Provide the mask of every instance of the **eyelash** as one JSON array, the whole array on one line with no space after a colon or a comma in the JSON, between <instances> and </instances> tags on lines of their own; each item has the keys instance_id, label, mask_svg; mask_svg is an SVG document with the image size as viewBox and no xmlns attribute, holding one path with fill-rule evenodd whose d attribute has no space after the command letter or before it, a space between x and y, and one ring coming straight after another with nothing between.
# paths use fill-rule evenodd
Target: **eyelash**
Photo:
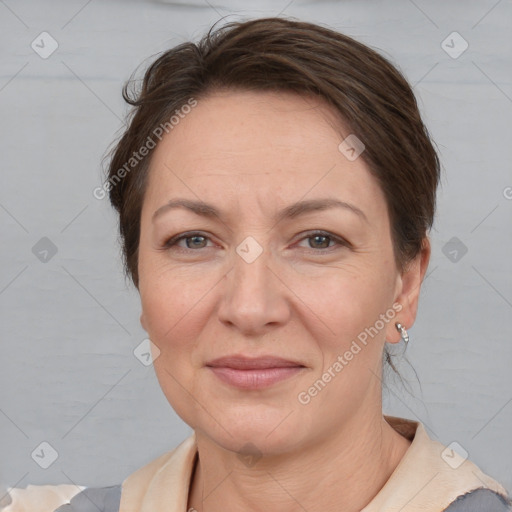
<instances>
[{"instance_id":1,"label":"eyelash","mask_svg":"<svg viewBox=\"0 0 512 512\"><path fill-rule=\"evenodd\" d=\"M201 249L205 249L206 247L195 249L180 247L176 245L182 240L185 240L189 238L193 238L197 236L210 240L210 238L201 232L189 232L183 234L177 235L165 241L162 247L162 250L168 250L174 247L181 252L195 252ZM351 244L342 238L325 231L312 231L298 241L306 240L318 236L328 237L330 241L334 242L341 247L351 247ZM310 248L308 250L316 253L323 253L330 252L337 247L332 245L331 247L318 249Z\"/></svg>"}]
</instances>

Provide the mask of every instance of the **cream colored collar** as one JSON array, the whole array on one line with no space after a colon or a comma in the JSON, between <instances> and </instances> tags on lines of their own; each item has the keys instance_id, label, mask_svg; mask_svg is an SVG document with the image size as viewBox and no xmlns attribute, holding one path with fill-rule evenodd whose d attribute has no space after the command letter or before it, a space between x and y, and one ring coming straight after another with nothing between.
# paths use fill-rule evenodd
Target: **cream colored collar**
<instances>
[{"instance_id":1,"label":"cream colored collar","mask_svg":"<svg viewBox=\"0 0 512 512\"><path fill-rule=\"evenodd\" d=\"M373 499L361 512L441 512L454 500L459 496L477 488L485 487L506 496L507 492L499 483L482 472L475 464L468 460L463 461L456 453L430 438L421 423L406 419L390 416L384 416L387 422L398 432L412 441L406 453L384 486ZM159 509L169 512L186 512L189 486L197 448L193 434L173 450L159 457L135 472L124 480L119 512L154 512Z\"/></svg>"}]
</instances>

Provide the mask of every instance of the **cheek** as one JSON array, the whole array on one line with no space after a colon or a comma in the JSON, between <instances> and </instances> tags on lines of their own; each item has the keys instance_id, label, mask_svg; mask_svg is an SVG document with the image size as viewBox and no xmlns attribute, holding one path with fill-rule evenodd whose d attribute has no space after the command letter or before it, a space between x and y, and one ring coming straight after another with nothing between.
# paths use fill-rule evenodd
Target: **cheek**
<instances>
[{"instance_id":1,"label":"cheek","mask_svg":"<svg viewBox=\"0 0 512 512\"><path fill-rule=\"evenodd\" d=\"M197 310L204 292L200 284L192 283L175 273L166 272L152 275L150 279L145 276L140 280L144 282L144 289L141 293L141 300L143 312L148 332L152 338L158 345L161 350L165 351L171 344L176 344L183 339L182 335L185 326L191 334L200 327L199 323L190 320L197 315Z\"/></svg>"},{"instance_id":2,"label":"cheek","mask_svg":"<svg viewBox=\"0 0 512 512\"><path fill-rule=\"evenodd\" d=\"M199 285L198 280L191 276L186 268L171 267L165 257L165 253L157 252L151 248L149 242L145 240L145 244L141 242L139 257L139 292L143 311L149 331L160 339L161 335L169 330L185 315L187 306L193 299Z\"/></svg>"},{"instance_id":3,"label":"cheek","mask_svg":"<svg viewBox=\"0 0 512 512\"><path fill-rule=\"evenodd\" d=\"M371 326L391 307L392 295L393 290L390 284L391 272L386 272L378 262L362 262L355 265L346 264L335 267L323 268L308 275L301 273L287 273L287 282L298 299L297 303L302 302L307 308L302 308L311 319L310 325L317 325L317 333L324 332L335 348L339 348L356 338L362 331Z\"/></svg>"},{"instance_id":4,"label":"cheek","mask_svg":"<svg viewBox=\"0 0 512 512\"><path fill-rule=\"evenodd\" d=\"M396 312L392 307L393 296L386 275L379 272L371 273L369 267L365 267L367 271L360 270L351 272L340 270L319 278L302 281L302 285L297 281L297 295L312 309L308 314L310 319L311 335L321 360L300 391L313 398L315 410L329 411L330 417L343 416L355 411L364 399L370 385L378 383L379 368L381 361L387 326L393 321Z\"/></svg>"},{"instance_id":5,"label":"cheek","mask_svg":"<svg viewBox=\"0 0 512 512\"><path fill-rule=\"evenodd\" d=\"M207 272L202 266L183 265L172 268L159 257L148 257L141 267L140 294L146 329L150 338L160 349L159 363L171 371L183 375L199 367L201 363L198 342L202 339L214 312L214 297L217 292L216 287L220 285L219 280L222 275L214 271Z\"/></svg>"},{"instance_id":6,"label":"cheek","mask_svg":"<svg viewBox=\"0 0 512 512\"><path fill-rule=\"evenodd\" d=\"M147 330L149 337L161 351L154 362L154 369L161 388L168 401L178 415L189 425L193 425L201 411L196 409L196 401L189 398L200 397L202 391L198 389L197 374L200 359L197 344L205 327L204 321L211 315L211 311L206 311L207 301L200 299L205 296L207 283L189 279L185 273L176 271L159 271L142 273L141 300Z\"/></svg>"}]
</instances>

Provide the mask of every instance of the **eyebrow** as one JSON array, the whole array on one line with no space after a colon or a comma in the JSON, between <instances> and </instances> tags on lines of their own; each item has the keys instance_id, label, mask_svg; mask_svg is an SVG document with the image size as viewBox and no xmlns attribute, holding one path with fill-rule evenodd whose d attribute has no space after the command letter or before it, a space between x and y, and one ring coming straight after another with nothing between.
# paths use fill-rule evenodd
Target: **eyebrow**
<instances>
[{"instance_id":1,"label":"eyebrow","mask_svg":"<svg viewBox=\"0 0 512 512\"><path fill-rule=\"evenodd\" d=\"M292 219L305 214L316 211L321 211L333 208L343 208L355 214L368 223L368 219L362 210L354 205L340 200L328 198L316 199L299 201L286 207L275 215L274 221L280 222L286 219ZM152 219L153 221L164 213L170 210L180 208L185 208L197 215L209 218L217 217L222 219L224 216L222 212L212 205L204 202L187 199L173 199L157 209L153 214Z\"/></svg>"}]
</instances>

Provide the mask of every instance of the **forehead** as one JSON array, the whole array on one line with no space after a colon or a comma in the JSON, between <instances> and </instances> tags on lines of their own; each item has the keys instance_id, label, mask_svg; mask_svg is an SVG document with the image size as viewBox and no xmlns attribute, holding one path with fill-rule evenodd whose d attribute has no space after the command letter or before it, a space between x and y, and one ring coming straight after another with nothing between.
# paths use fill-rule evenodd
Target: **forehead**
<instances>
[{"instance_id":1,"label":"forehead","mask_svg":"<svg viewBox=\"0 0 512 512\"><path fill-rule=\"evenodd\" d=\"M361 157L350 162L339 149L339 145L350 132L343 124L338 114L322 100L288 93L241 91L222 91L197 100L197 105L181 118L156 147L152 156L146 202L156 203L168 200L176 196L185 196L216 202L235 198L240 208L245 204L267 202L287 203L306 197L311 199L329 194L374 210L378 214L385 203L379 186Z\"/></svg>"},{"instance_id":2,"label":"forehead","mask_svg":"<svg viewBox=\"0 0 512 512\"><path fill-rule=\"evenodd\" d=\"M326 146L330 145L335 149L341 132L347 131L341 124L341 119L323 100L284 92L246 91L219 91L197 101L197 105L187 114L182 117L157 147L155 158L179 146L193 144L195 150L187 154L181 153L179 157L184 157L189 161L211 158L219 159L237 158L252 154L265 155L270 148L276 151L294 148L290 158L299 153L311 155L324 151ZM316 144L323 139L322 147Z\"/></svg>"}]
</instances>

